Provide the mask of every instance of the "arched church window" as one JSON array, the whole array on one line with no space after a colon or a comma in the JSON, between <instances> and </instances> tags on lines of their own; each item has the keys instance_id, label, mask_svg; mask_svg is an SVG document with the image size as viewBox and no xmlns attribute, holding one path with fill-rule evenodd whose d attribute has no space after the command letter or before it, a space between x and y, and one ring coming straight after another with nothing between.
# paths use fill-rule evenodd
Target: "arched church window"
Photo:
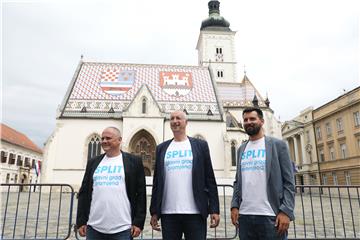
<instances>
[{"instance_id":1,"label":"arched church window","mask_svg":"<svg viewBox=\"0 0 360 240\"><path fill-rule=\"evenodd\" d=\"M100 136L96 135L95 135L91 137L89 142L88 145L88 160L89 160L94 157L98 155L100 155L101 151L101 145Z\"/></svg>"},{"instance_id":2,"label":"arched church window","mask_svg":"<svg viewBox=\"0 0 360 240\"><path fill-rule=\"evenodd\" d=\"M149 177L154 169L155 163L155 153L156 143L154 139L150 133L145 130L140 130L140 131L136 133L130 141L129 145L129 149L131 153L132 152L136 155L141 157L144 167L148 169L146 173Z\"/></svg>"},{"instance_id":3,"label":"arched church window","mask_svg":"<svg viewBox=\"0 0 360 240\"><path fill-rule=\"evenodd\" d=\"M147 106L147 103L146 98L143 98L142 101L142 113L145 114L147 109L146 110Z\"/></svg>"},{"instance_id":4,"label":"arched church window","mask_svg":"<svg viewBox=\"0 0 360 240\"><path fill-rule=\"evenodd\" d=\"M235 141L231 141L231 152L232 166L236 166L236 143Z\"/></svg>"}]
</instances>

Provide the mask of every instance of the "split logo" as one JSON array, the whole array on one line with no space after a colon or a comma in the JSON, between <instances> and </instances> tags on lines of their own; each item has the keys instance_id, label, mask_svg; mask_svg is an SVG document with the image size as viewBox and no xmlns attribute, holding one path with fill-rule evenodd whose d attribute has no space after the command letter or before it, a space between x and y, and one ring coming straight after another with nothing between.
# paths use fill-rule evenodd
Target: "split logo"
<instances>
[{"instance_id":1,"label":"split logo","mask_svg":"<svg viewBox=\"0 0 360 240\"><path fill-rule=\"evenodd\" d=\"M265 149L259 149L255 150L251 149L253 150L244 151L241 156L241 170L242 172L249 171L265 171L265 162L266 164L265 153L266 153Z\"/></svg>"},{"instance_id":2,"label":"split logo","mask_svg":"<svg viewBox=\"0 0 360 240\"><path fill-rule=\"evenodd\" d=\"M122 174L123 167L119 165L101 165L103 166L98 166L94 173L93 178L94 186L117 186L124 180Z\"/></svg>"},{"instance_id":3,"label":"split logo","mask_svg":"<svg viewBox=\"0 0 360 240\"><path fill-rule=\"evenodd\" d=\"M166 153L165 160L165 166L167 171L172 171L191 170L193 161L192 158L192 151L191 149L189 150L177 150L169 151Z\"/></svg>"}]
</instances>

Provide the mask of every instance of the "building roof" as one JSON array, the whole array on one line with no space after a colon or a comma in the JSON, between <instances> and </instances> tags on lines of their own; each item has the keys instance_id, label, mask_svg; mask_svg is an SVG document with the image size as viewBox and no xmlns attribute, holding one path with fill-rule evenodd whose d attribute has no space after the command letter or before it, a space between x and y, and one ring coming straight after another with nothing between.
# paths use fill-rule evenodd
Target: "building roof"
<instances>
[{"instance_id":1,"label":"building roof","mask_svg":"<svg viewBox=\"0 0 360 240\"><path fill-rule=\"evenodd\" d=\"M338 101L343 98L347 96L349 96L356 93L356 92L360 92L360 86L358 86L346 92L344 88L344 93L337 97L329 101L313 110L313 112L317 112ZM359 99L359 95L356 96L358 96L357 98L355 97L351 99L349 99L349 102L352 102Z\"/></svg>"},{"instance_id":2,"label":"building roof","mask_svg":"<svg viewBox=\"0 0 360 240\"><path fill-rule=\"evenodd\" d=\"M253 106L254 95L257 98L259 107L268 107L266 103L266 99L263 98L245 74L243 80L239 83L225 83L225 82L217 84L217 88L219 93L219 99L222 99L223 106L228 107L249 107Z\"/></svg>"},{"instance_id":3,"label":"building roof","mask_svg":"<svg viewBox=\"0 0 360 240\"><path fill-rule=\"evenodd\" d=\"M66 95L60 108L60 118L64 117L87 118L117 118L121 116L143 85L147 86L160 108L161 112L168 114L175 110L181 110L186 109L190 118L195 116L199 119L203 118L217 120L221 120L221 107L217 98L213 81L210 75L210 70L206 67L174 65L135 64L119 63L84 62L81 61L75 73ZM211 110L211 116L207 113Z\"/></svg>"},{"instance_id":4,"label":"building roof","mask_svg":"<svg viewBox=\"0 0 360 240\"><path fill-rule=\"evenodd\" d=\"M42 150L25 135L6 125L2 123L1 124L1 130L0 128L1 136L1 141L5 141L12 144L25 148L38 153L42 154Z\"/></svg>"}]
</instances>

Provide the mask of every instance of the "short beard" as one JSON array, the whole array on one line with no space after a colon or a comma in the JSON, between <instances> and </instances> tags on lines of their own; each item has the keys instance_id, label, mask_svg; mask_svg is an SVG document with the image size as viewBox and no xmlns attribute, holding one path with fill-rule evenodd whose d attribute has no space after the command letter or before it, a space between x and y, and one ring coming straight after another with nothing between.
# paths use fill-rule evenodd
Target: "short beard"
<instances>
[{"instance_id":1,"label":"short beard","mask_svg":"<svg viewBox=\"0 0 360 240\"><path fill-rule=\"evenodd\" d=\"M246 133L250 136L253 136L259 133L261 129L261 126L253 126L255 127L251 127L245 128Z\"/></svg>"}]
</instances>

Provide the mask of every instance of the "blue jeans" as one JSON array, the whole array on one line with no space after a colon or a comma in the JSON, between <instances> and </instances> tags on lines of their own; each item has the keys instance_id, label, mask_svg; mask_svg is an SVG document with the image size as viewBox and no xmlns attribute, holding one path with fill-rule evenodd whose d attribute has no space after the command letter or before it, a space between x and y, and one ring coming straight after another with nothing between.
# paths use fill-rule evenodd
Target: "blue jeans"
<instances>
[{"instance_id":1,"label":"blue jeans","mask_svg":"<svg viewBox=\"0 0 360 240\"><path fill-rule=\"evenodd\" d=\"M102 233L92 228L91 226L87 225L86 238L88 240L130 240L134 239L131 236L131 229L130 229L120 232L112 234L108 234Z\"/></svg>"},{"instance_id":2,"label":"blue jeans","mask_svg":"<svg viewBox=\"0 0 360 240\"><path fill-rule=\"evenodd\" d=\"M207 232L207 224L206 220L199 214L162 214L161 217L161 224L162 234L163 240L178 240L182 239L182 236L184 232L185 240L205 240Z\"/></svg>"},{"instance_id":3,"label":"blue jeans","mask_svg":"<svg viewBox=\"0 0 360 240\"><path fill-rule=\"evenodd\" d=\"M276 216L271 216L249 215L240 215L239 220L239 236L241 240L265 240L263 239L270 240L287 240L287 234L282 235L278 235L275 225Z\"/></svg>"}]
</instances>

